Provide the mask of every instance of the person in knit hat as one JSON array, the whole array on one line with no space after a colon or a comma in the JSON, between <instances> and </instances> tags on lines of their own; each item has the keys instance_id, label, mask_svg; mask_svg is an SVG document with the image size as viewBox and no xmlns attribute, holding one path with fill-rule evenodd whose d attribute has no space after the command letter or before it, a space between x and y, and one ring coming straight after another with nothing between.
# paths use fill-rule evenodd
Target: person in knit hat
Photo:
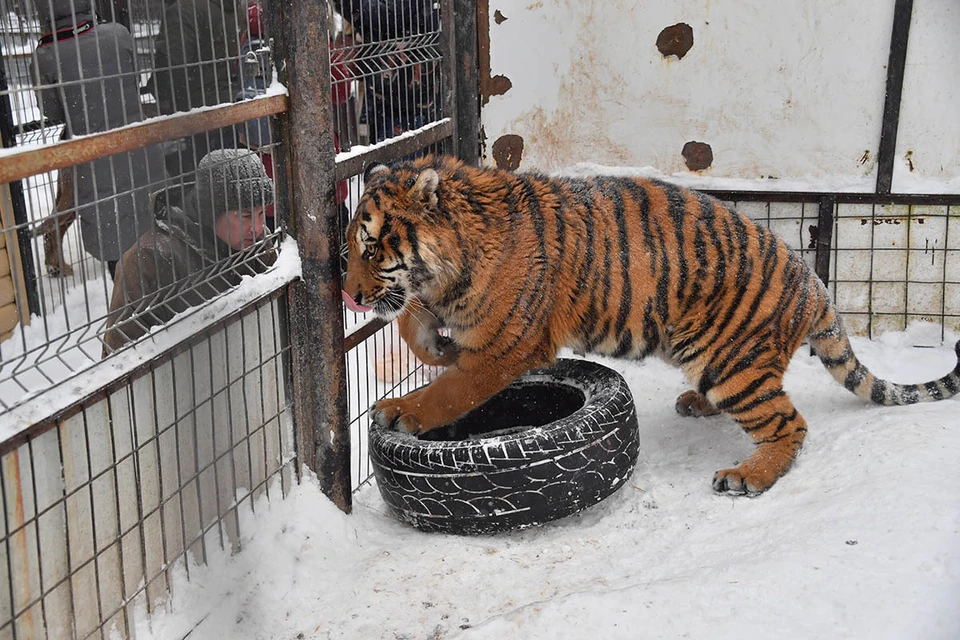
<instances>
[{"instance_id":1,"label":"person in knit hat","mask_svg":"<svg viewBox=\"0 0 960 640\"><path fill-rule=\"evenodd\" d=\"M153 326L169 321L175 314L202 303L238 284L243 276L261 273L276 260L272 242L264 233L264 209L273 203L273 185L257 155L248 150L224 149L210 152L198 163L195 183L155 194L155 228L144 235L125 253L117 271L104 338L104 355L145 334ZM174 204L182 193L182 207Z\"/></svg>"}]
</instances>

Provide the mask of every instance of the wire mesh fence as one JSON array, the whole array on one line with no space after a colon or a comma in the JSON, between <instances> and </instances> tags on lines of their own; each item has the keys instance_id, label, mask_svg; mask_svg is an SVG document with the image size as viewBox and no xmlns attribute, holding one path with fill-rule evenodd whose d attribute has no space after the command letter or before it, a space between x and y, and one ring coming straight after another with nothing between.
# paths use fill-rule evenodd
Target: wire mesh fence
<instances>
[{"instance_id":1,"label":"wire mesh fence","mask_svg":"<svg viewBox=\"0 0 960 640\"><path fill-rule=\"evenodd\" d=\"M295 454L286 385L289 351L281 308L274 296L200 335L178 351L153 362L139 375L118 382L73 410L0 445L0 486L3 502L3 526L0 539L0 638L130 637L135 626L162 604L173 575L189 572L214 549L237 550L241 542L241 509L253 509L260 495L283 495L295 480Z\"/></svg>"},{"instance_id":2,"label":"wire mesh fence","mask_svg":"<svg viewBox=\"0 0 960 640\"><path fill-rule=\"evenodd\" d=\"M214 549L236 550L241 541L241 510L253 508L260 494L284 494L296 476L297 454L283 278L234 312L213 304L251 275L273 271L286 220L274 222L272 177L288 173L274 115L284 107L263 107L259 118L199 120L197 109L270 97L275 77L268 3L155 2L142 0L94 4L86 0L0 1L4 77L0 92L5 147L59 150L79 136L89 148L80 163L51 162L6 188L3 224L16 316L0 346L0 416L8 416L70 382L71 390L47 418L0 432L0 494L4 505L0 545L0 638L128 636L164 600L175 574L188 573ZM450 128L414 141L419 127L443 120L444 45L438 7L431 2L399 12L360 1L330 4L332 128L338 150L366 146L372 157L387 161L414 153L449 151ZM379 396L410 391L433 375L410 355L392 327L365 326L369 318L343 316L348 328L371 334L344 357L348 368L351 424L359 437L366 408ZM158 142L122 141L119 154L106 134L147 123L158 114L186 124ZM147 362L105 383L88 379L102 358L119 358L128 345L151 342L133 355ZM359 171L336 184L339 242L363 185ZM175 324L193 316L193 337L162 338ZM366 477L364 442L354 446L357 483ZM407 140L391 148L389 141L403 132Z\"/></svg>"},{"instance_id":3,"label":"wire mesh fence","mask_svg":"<svg viewBox=\"0 0 960 640\"><path fill-rule=\"evenodd\" d=\"M337 145L345 151L357 144L374 144L439 120L442 112L441 90L443 53L441 39L440 5L430 0L415 0L408 2L373 2L369 0L332 0L331 75Z\"/></svg>"},{"instance_id":4,"label":"wire mesh fence","mask_svg":"<svg viewBox=\"0 0 960 640\"><path fill-rule=\"evenodd\" d=\"M916 319L942 325L941 336L947 330L960 331L960 214L960 204L889 204L840 202L832 205L832 231L829 247L829 269L826 273L829 291L850 333L872 337L886 331L900 331ZM776 232L815 269L821 220L818 203L745 201L731 203L740 211Z\"/></svg>"},{"instance_id":5,"label":"wire mesh fence","mask_svg":"<svg viewBox=\"0 0 960 640\"><path fill-rule=\"evenodd\" d=\"M88 0L2 1L0 26L3 72L0 82L0 123L7 152L0 160L5 175L16 175L2 186L0 297L0 466L0 638L130 637L146 616L163 603L174 575L189 572L216 549L238 550L243 509L253 509L261 495L282 496L296 479L297 462L289 388L290 354L284 295L289 276L274 273L283 233L275 221L273 185L281 147L272 116L283 108L275 102L255 109L259 117L243 119L231 114L197 115L197 109L267 97L274 73L261 4L146 1L92 3ZM124 137L108 137L115 131L148 124L157 114L173 119ZM147 342L144 348L124 360L118 351ZM24 173L22 157L40 170ZM180 322L189 325L177 334L167 333Z\"/></svg>"},{"instance_id":6,"label":"wire mesh fence","mask_svg":"<svg viewBox=\"0 0 960 640\"><path fill-rule=\"evenodd\" d=\"M960 332L960 205L910 205L842 204L837 207L835 237L832 250L831 289L838 307L852 331L870 337L892 330L901 330L913 320L923 320L941 324L944 329Z\"/></svg>"},{"instance_id":7,"label":"wire mesh fence","mask_svg":"<svg viewBox=\"0 0 960 640\"><path fill-rule=\"evenodd\" d=\"M450 10L450 3L436 3L431 0L389 3L366 0L334 0L330 3L331 29L330 54L333 121L337 150L346 158L351 150L382 147L369 162L386 162L431 153L450 152L450 139L434 143L413 143L412 150L389 146L390 139L410 135L449 116L449 105L445 108L441 92L446 83L444 61L452 52L445 49L441 10ZM399 337L395 323L384 327L369 314L356 314L344 308L343 322L348 339L346 366L351 443L351 488L355 488L371 476L366 447L367 409L379 398L403 395L427 382L439 372L420 363ZM363 190L363 177L359 172L338 184L337 198L343 208L338 231L342 257L346 254L345 228Z\"/></svg>"},{"instance_id":8,"label":"wire mesh fence","mask_svg":"<svg viewBox=\"0 0 960 640\"><path fill-rule=\"evenodd\" d=\"M290 138L281 141L273 107L250 119L205 120L159 142L132 144L100 165L93 157L73 166L50 166L4 189L2 233L8 268L0 271L0 321L11 305L14 319L0 330L0 416L63 382L75 381L107 356L120 363L126 345L157 340L150 360L20 433L0 432L0 496L4 500L0 548L0 638L127 636L166 594L174 573L188 573L214 549L236 550L242 538L240 510L251 509L261 494L285 494L303 453L295 439L292 359L320 344L289 344L283 282L215 321L200 320L195 337L173 343L159 337L191 313L199 315L257 274L272 273L284 232L283 189L273 191L269 180L289 173ZM0 0L4 82L0 87L5 147L53 147L84 133L90 139L164 115L182 123L220 105L261 100L276 91L271 28L289 4L143 0ZM450 153L455 147L450 1L331 0L328 9L331 122L337 152L335 174L315 177L336 193L335 234L343 253L346 225L363 191L363 166L424 153ZM832 207L829 274L831 291L855 332L876 332L923 317L960 330L959 205L890 207L841 203ZM393 326L344 309L345 351L346 400L351 446L349 483L352 490L370 477L366 446L367 408L382 397L403 395L433 379L439 371L417 361ZM808 202L744 202L737 208L775 230L811 264L820 267L822 206ZM52 51L52 75L40 76L37 49ZM114 33L88 60L80 50ZM162 247L184 258L167 263Z\"/></svg>"},{"instance_id":9,"label":"wire mesh fence","mask_svg":"<svg viewBox=\"0 0 960 640\"><path fill-rule=\"evenodd\" d=\"M281 238L274 221L271 189L252 187L255 176L265 183L275 174L276 126L264 116L235 126L214 128L30 176L5 191L2 232L7 246L14 315L0 330L6 340L0 346L0 411L10 409L38 391L71 377L95 364L102 355L141 336L176 313L215 297L245 276L268 269ZM6 82L0 89L4 112L4 145L17 148L51 145L82 135L92 136L131 125L157 113L168 114L265 95L274 75L260 2L252 2L247 13L225 2L217 15L211 2L174 2L92 3L88 0L4 1L0 24ZM234 175L246 160L238 155L214 157L204 176L223 182L204 192L198 186L197 164L208 152L236 148L256 153L259 175ZM225 206L243 212L244 219L224 220ZM229 224L240 227L232 232L254 238L230 238ZM109 21L115 14L124 16L128 24ZM243 191L233 198L229 192L242 183Z\"/></svg>"}]
</instances>

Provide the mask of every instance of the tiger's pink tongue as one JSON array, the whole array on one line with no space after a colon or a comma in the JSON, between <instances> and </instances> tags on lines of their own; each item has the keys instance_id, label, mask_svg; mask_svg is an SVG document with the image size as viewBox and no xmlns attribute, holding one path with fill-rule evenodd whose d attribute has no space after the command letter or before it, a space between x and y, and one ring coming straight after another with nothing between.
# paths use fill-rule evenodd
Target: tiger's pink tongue
<instances>
[{"instance_id":1,"label":"tiger's pink tongue","mask_svg":"<svg viewBox=\"0 0 960 640\"><path fill-rule=\"evenodd\" d=\"M357 304L354 299L350 296L344 291L342 291L342 297L347 308L354 312L359 313L363 313L371 311L372 307Z\"/></svg>"}]
</instances>

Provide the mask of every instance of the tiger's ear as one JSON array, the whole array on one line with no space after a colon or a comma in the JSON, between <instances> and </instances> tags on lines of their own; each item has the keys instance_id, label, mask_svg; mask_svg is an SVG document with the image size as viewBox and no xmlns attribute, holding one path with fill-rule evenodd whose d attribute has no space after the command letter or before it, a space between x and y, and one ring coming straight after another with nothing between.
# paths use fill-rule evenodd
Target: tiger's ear
<instances>
[{"instance_id":1,"label":"tiger's ear","mask_svg":"<svg viewBox=\"0 0 960 640\"><path fill-rule=\"evenodd\" d=\"M386 164L378 163L374 163L366 166L363 173L364 183L368 182L371 176L383 171L387 171L389 169Z\"/></svg>"},{"instance_id":2,"label":"tiger's ear","mask_svg":"<svg viewBox=\"0 0 960 640\"><path fill-rule=\"evenodd\" d=\"M439 177L436 171L430 167L421 172L412 188L409 192L411 198L422 203L428 208L435 208L438 202L436 193L439 182Z\"/></svg>"}]
</instances>

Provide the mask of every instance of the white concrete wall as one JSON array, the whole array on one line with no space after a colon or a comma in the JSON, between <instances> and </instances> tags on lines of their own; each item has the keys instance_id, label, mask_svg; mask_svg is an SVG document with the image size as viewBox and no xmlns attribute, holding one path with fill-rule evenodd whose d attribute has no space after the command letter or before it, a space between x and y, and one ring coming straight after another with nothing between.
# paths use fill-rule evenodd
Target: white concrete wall
<instances>
[{"instance_id":1,"label":"white concrete wall","mask_svg":"<svg viewBox=\"0 0 960 640\"><path fill-rule=\"evenodd\" d=\"M521 168L551 171L583 162L630 167L650 166L665 174L690 174L680 151L688 140L709 143L715 156L712 166L700 173L705 178L749 179L760 189L779 187L873 191L893 15L893 2L813 0L773 3L762 0L663 0L659 2L555 0L491 0L489 4L490 76L506 76L512 85L503 95L492 95L482 109L482 124L486 139L486 162L493 164L492 145L506 133L524 138ZM895 173L894 191L960 192L960 52L955 43L960 30L960 7L955 0L916 0L910 36L898 154L903 167ZM683 21L693 28L694 45L682 59L663 56L655 45L660 30ZM911 150L912 174L907 168L906 153Z\"/></svg>"}]
</instances>

